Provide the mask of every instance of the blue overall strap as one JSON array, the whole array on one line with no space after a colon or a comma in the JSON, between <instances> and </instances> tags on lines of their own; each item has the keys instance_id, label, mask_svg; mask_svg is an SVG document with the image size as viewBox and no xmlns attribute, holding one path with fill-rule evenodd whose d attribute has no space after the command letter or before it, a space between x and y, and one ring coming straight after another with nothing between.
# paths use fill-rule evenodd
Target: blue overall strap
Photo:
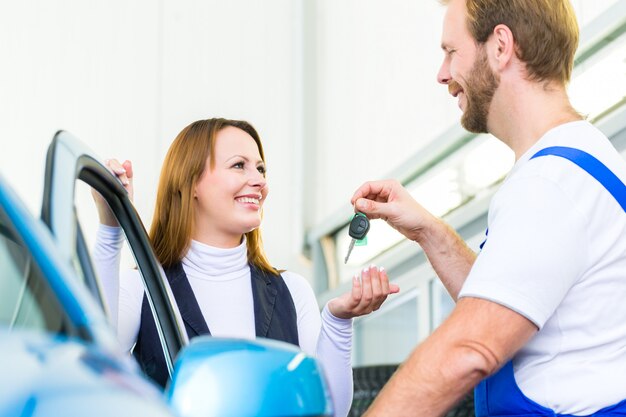
<instances>
[{"instance_id":1,"label":"blue overall strap","mask_svg":"<svg viewBox=\"0 0 626 417\"><path fill-rule=\"evenodd\" d=\"M605 187L612 195L626 213L626 185L609 169L601 162L593 156L581 150L575 148L555 146L543 149L534 154L530 159L547 155L552 155L562 157L571 161L576 164L587 172Z\"/></svg>"}]
</instances>

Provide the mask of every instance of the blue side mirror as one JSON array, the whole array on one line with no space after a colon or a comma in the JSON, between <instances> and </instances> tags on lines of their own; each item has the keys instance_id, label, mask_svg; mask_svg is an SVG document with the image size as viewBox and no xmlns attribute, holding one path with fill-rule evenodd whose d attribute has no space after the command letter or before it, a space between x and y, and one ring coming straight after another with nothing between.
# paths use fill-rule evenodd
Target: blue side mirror
<instances>
[{"instance_id":1,"label":"blue side mirror","mask_svg":"<svg viewBox=\"0 0 626 417\"><path fill-rule=\"evenodd\" d=\"M332 416L333 412L329 392L317 362L292 345L267 339L246 340L205 337L196 337L179 355L176 361L174 374L167 391L168 401L173 409L180 415L186 417L219 417L236 416L275 417L282 416Z\"/></svg>"}]
</instances>

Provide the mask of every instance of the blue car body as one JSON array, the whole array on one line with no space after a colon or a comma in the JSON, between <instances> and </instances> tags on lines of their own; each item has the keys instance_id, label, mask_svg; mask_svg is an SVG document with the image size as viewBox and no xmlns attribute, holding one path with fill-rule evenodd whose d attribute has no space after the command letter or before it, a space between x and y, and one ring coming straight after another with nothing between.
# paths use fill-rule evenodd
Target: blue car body
<instances>
[{"instance_id":1,"label":"blue car body","mask_svg":"<svg viewBox=\"0 0 626 417\"><path fill-rule=\"evenodd\" d=\"M136 416L138 412L159 416L172 416L158 389L142 377L132 359L120 351L101 311L57 250L48 230L41 221L34 218L0 176L0 223L2 235L0 242L0 288L3 292L0 296L6 309L8 293L6 279L13 269L8 248L14 256L18 249L8 247L14 245L23 251L20 256L27 255L31 270L37 270L37 276L45 281L36 284L48 286L47 296L57 300L42 299L43 304L55 302L63 306L61 321L67 321L66 327L74 329L75 336L45 331L37 326L20 325L15 319L8 323L2 315L0 325L0 416L49 416L54 415L75 416L88 414L94 416Z\"/></svg>"}]
</instances>

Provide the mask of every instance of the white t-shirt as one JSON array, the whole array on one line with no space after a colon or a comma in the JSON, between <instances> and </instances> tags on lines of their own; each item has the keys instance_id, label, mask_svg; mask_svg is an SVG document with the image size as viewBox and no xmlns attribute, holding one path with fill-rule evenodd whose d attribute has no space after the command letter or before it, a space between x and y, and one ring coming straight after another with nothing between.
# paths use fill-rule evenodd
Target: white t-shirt
<instances>
[{"instance_id":1,"label":"white t-shirt","mask_svg":"<svg viewBox=\"0 0 626 417\"><path fill-rule=\"evenodd\" d=\"M245 239L239 247L228 249L215 248L193 240L191 247L181 262L204 318L213 336L254 339L256 337L250 272ZM288 288L295 305L300 348L306 353L317 358L324 370L334 403L336 416L346 416L351 406L353 387L351 361L352 333L352 320L336 318L325 307L321 315L317 301L310 285L302 276L291 272L282 272L282 276ZM100 225L97 234L94 255L95 267L102 279L105 296L122 348L129 352L136 342L139 330L144 289L139 271L132 269L119 271L120 255L123 239L120 228Z\"/></svg>"},{"instance_id":2,"label":"white t-shirt","mask_svg":"<svg viewBox=\"0 0 626 417\"><path fill-rule=\"evenodd\" d=\"M560 125L549 131L519 159L491 202L488 218L488 237L458 297L476 297L497 302L523 315L537 325L539 332L515 357L513 362L516 382L524 394L534 401L559 413L585 415L626 399L626 214L611 194L593 177L571 161L555 156L544 156L529 160L538 150L551 146L569 146L588 152L601 161L622 180L626 182L626 163L603 134L585 120Z\"/></svg>"}]
</instances>

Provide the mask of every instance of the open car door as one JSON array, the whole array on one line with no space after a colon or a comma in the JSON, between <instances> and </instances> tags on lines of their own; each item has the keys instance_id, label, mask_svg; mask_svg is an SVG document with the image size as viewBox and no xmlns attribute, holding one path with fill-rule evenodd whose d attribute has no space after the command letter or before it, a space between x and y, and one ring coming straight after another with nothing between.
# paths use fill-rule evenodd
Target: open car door
<instances>
[{"instance_id":1,"label":"open car door","mask_svg":"<svg viewBox=\"0 0 626 417\"><path fill-rule=\"evenodd\" d=\"M73 260L74 267L83 271L79 275L85 278L85 284L102 307L106 309L98 279L91 262L90 253L81 224L84 218L90 220L91 231L94 235L98 217L88 215L79 217L77 210L77 190L82 190L87 197L91 188L100 193L111 209L120 224L137 267L141 274L160 338L170 377L172 376L174 359L183 346L188 342L178 311L166 280L153 252L144 227L126 191L119 181L94 155L84 144L67 132L58 131L49 146L46 161L44 193L41 218L49 227L63 253ZM91 205L91 213L96 213L95 203L86 201Z\"/></svg>"}]
</instances>

